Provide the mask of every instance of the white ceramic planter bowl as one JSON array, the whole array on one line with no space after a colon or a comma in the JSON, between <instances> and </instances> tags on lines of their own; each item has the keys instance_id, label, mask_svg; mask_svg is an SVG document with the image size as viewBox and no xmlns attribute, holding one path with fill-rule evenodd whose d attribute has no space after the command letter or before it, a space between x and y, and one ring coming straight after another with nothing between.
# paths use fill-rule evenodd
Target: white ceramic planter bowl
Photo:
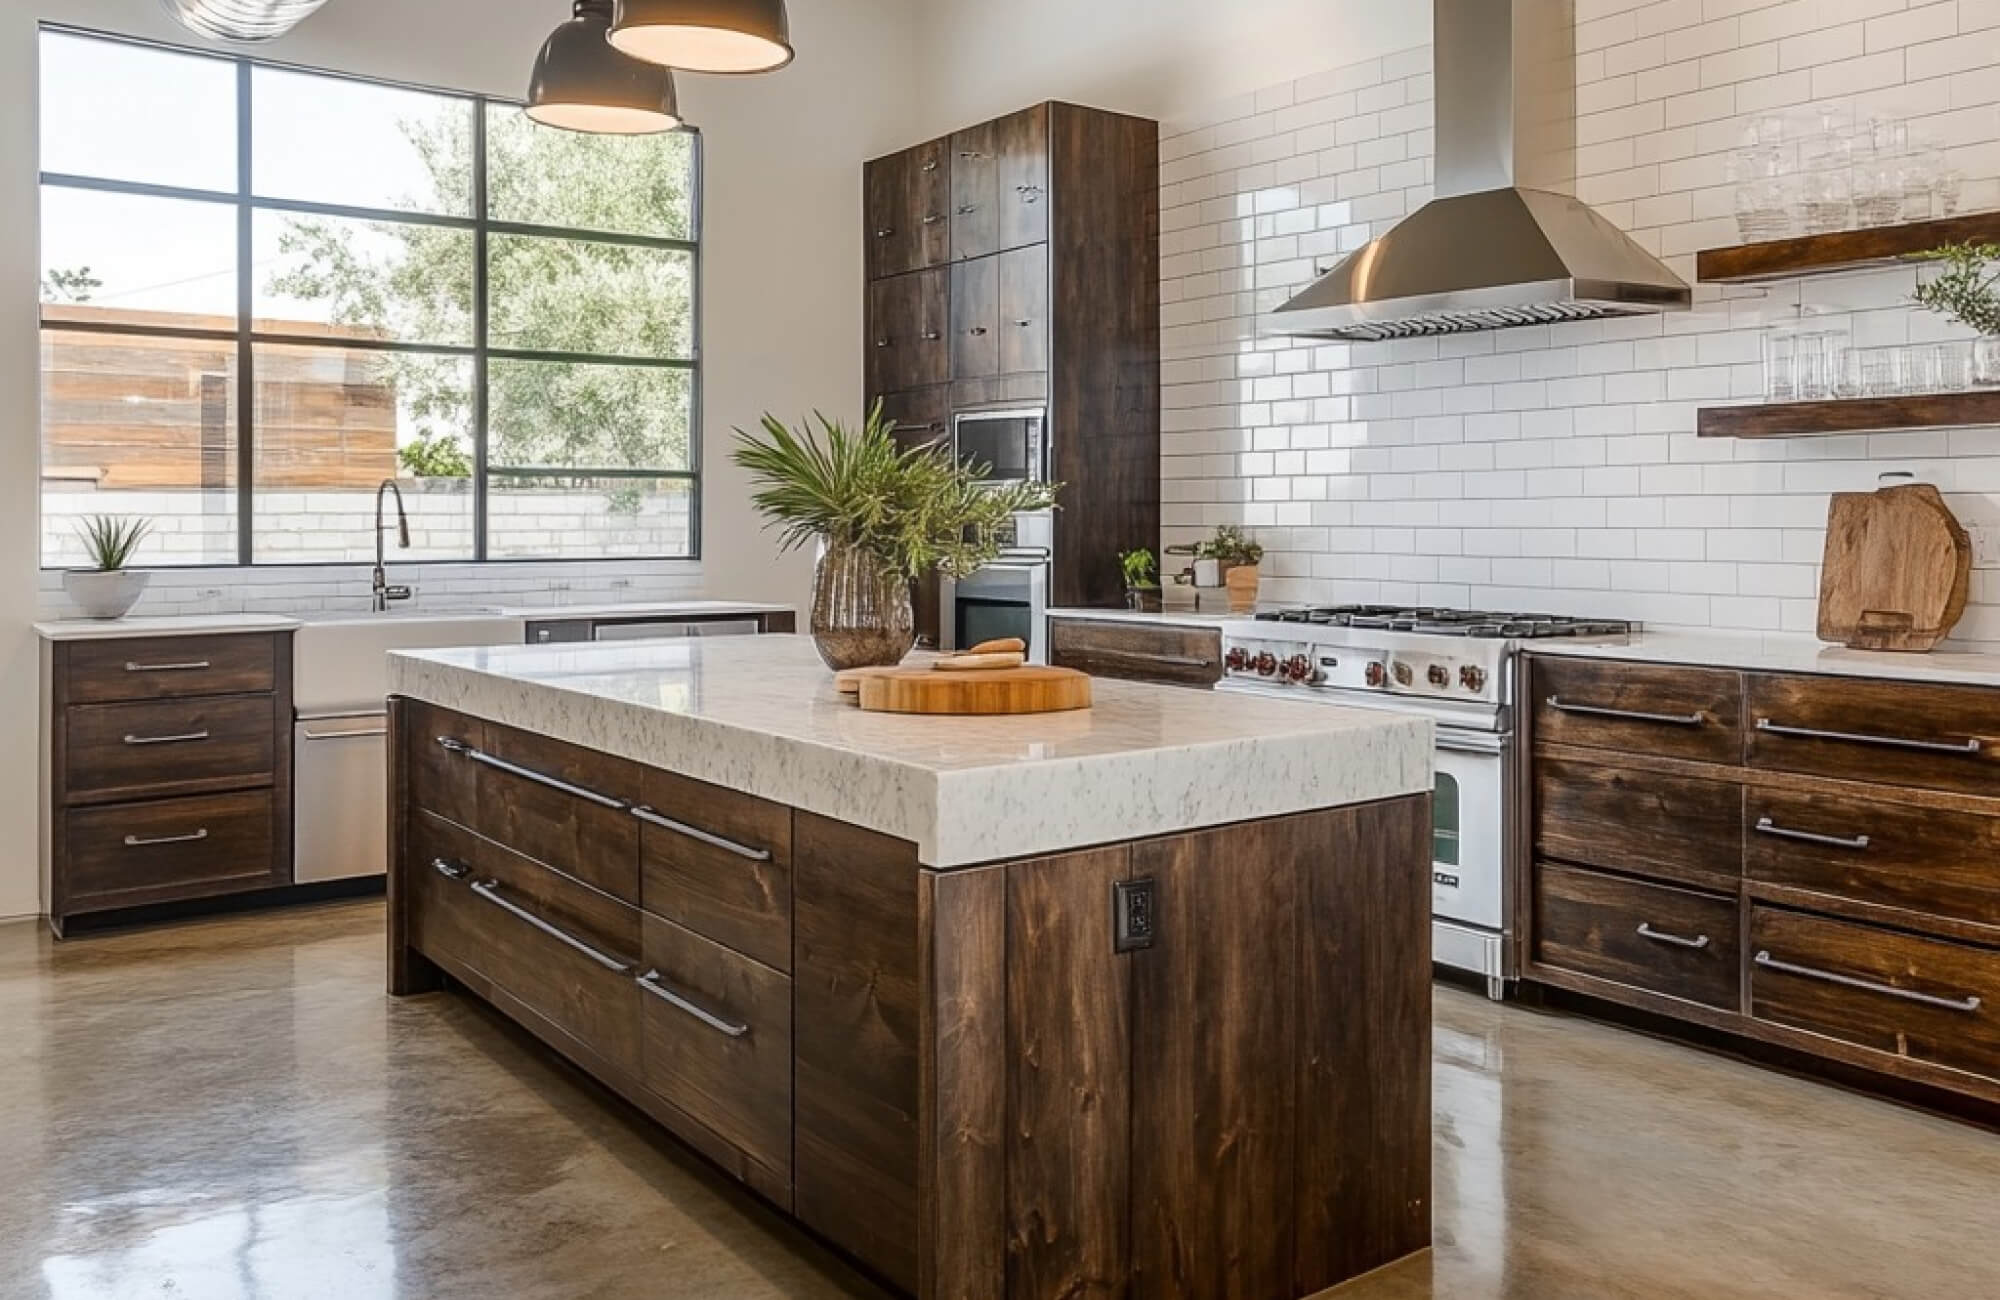
<instances>
[{"instance_id":1,"label":"white ceramic planter bowl","mask_svg":"<svg viewBox=\"0 0 2000 1300\"><path fill-rule=\"evenodd\" d=\"M64 573L64 591L86 618L109 620L120 618L127 614L140 598L148 585L150 574L142 571L124 570L109 571L95 570L71 570Z\"/></svg>"}]
</instances>

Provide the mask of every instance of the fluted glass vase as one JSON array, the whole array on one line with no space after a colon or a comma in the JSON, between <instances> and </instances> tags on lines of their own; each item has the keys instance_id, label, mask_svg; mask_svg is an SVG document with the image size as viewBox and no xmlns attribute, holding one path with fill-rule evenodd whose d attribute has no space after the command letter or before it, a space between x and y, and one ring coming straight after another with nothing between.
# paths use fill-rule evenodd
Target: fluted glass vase
<instances>
[{"instance_id":1,"label":"fluted glass vase","mask_svg":"<svg viewBox=\"0 0 2000 1300\"><path fill-rule=\"evenodd\" d=\"M816 564L809 629L817 652L827 666L837 671L851 668L895 665L909 653L916 639L909 583L896 575L884 573L878 560L863 548L831 542L825 546Z\"/></svg>"}]
</instances>

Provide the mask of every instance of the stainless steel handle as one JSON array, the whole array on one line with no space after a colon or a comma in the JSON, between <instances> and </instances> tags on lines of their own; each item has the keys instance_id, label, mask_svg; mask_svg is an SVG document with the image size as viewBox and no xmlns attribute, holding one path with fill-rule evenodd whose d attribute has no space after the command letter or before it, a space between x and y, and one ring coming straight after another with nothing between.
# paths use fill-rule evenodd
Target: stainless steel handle
<instances>
[{"instance_id":1,"label":"stainless steel handle","mask_svg":"<svg viewBox=\"0 0 2000 1300\"><path fill-rule=\"evenodd\" d=\"M647 806L634 806L630 810L634 816L649 824L713 846L752 861L763 862L771 860L772 855L769 850L754 848L705 831L666 816Z\"/></svg>"},{"instance_id":2,"label":"stainless steel handle","mask_svg":"<svg viewBox=\"0 0 2000 1300\"><path fill-rule=\"evenodd\" d=\"M1711 943L1710 936L1703 934L1691 939L1652 928L1649 923L1641 922L1637 928L1638 936L1654 941L1692 950L1705 950Z\"/></svg>"},{"instance_id":3,"label":"stainless steel handle","mask_svg":"<svg viewBox=\"0 0 2000 1300\"><path fill-rule=\"evenodd\" d=\"M130 734L124 735L123 742L130 746L142 746L197 742L209 739L211 734L207 729L202 731L164 736L146 737Z\"/></svg>"},{"instance_id":4,"label":"stainless steel handle","mask_svg":"<svg viewBox=\"0 0 2000 1300\"><path fill-rule=\"evenodd\" d=\"M193 832L149 837L126 835L123 840L125 847L145 847L205 841L210 834L206 828L200 828Z\"/></svg>"},{"instance_id":5,"label":"stainless steel handle","mask_svg":"<svg viewBox=\"0 0 2000 1300\"><path fill-rule=\"evenodd\" d=\"M976 160L988 157L985 152L973 150L963 150L958 152L958 157L965 160Z\"/></svg>"},{"instance_id":6,"label":"stainless steel handle","mask_svg":"<svg viewBox=\"0 0 2000 1300\"><path fill-rule=\"evenodd\" d=\"M1178 667L1213 667L1213 661L1200 657L1104 649L1084 649L1077 652L1084 656Z\"/></svg>"},{"instance_id":7,"label":"stainless steel handle","mask_svg":"<svg viewBox=\"0 0 2000 1300\"><path fill-rule=\"evenodd\" d=\"M738 1039L748 1035L750 1028L748 1024L730 1020L709 1011L664 985L656 968L648 971L637 980L640 987L702 1023L732 1039Z\"/></svg>"},{"instance_id":8,"label":"stainless steel handle","mask_svg":"<svg viewBox=\"0 0 2000 1300\"><path fill-rule=\"evenodd\" d=\"M923 224L927 225L934 225L945 221L946 217L942 214L928 214L922 218Z\"/></svg>"},{"instance_id":9,"label":"stainless steel handle","mask_svg":"<svg viewBox=\"0 0 2000 1300\"><path fill-rule=\"evenodd\" d=\"M199 671L209 669L213 664L209 661L199 661L177 662L157 664L145 664L128 661L124 666L124 670L129 673L148 672L168 672Z\"/></svg>"},{"instance_id":10,"label":"stainless steel handle","mask_svg":"<svg viewBox=\"0 0 2000 1300\"><path fill-rule=\"evenodd\" d=\"M1843 837L1803 831L1778 826L1768 815L1760 818L1754 826L1755 832L1776 837L1844 849L1865 850L1871 842L1869 835Z\"/></svg>"},{"instance_id":11,"label":"stainless steel handle","mask_svg":"<svg viewBox=\"0 0 2000 1300\"><path fill-rule=\"evenodd\" d=\"M920 337L925 341L938 341L942 339L942 334L937 331L925 331Z\"/></svg>"},{"instance_id":12,"label":"stainless steel handle","mask_svg":"<svg viewBox=\"0 0 2000 1300\"><path fill-rule=\"evenodd\" d=\"M1976 1012L1983 1003L1975 994L1956 999L1923 993L1835 972L1790 963L1773 958L1768 951L1760 951L1752 958L1755 964L1764 968L1796 976L1883 995L1941 1009L1965 1013Z\"/></svg>"},{"instance_id":13,"label":"stainless steel handle","mask_svg":"<svg viewBox=\"0 0 2000 1300\"><path fill-rule=\"evenodd\" d=\"M631 967L608 955L501 896L498 892L499 883L496 879L471 884L473 892L541 932L575 950L607 969L620 974L629 973Z\"/></svg>"},{"instance_id":14,"label":"stainless steel handle","mask_svg":"<svg viewBox=\"0 0 2000 1300\"><path fill-rule=\"evenodd\" d=\"M472 761L566 794L583 799L599 806L622 811L630 807L627 802L502 759L448 737L438 737L438 743L448 751L460 754Z\"/></svg>"},{"instance_id":15,"label":"stainless steel handle","mask_svg":"<svg viewBox=\"0 0 2000 1300\"><path fill-rule=\"evenodd\" d=\"M1960 742L1934 741L1813 729L1779 724L1768 718L1759 717L1756 722L1756 729L1761 732L1782 736L1847 742L1954 755L1971 755L1979 753L1983 747L1980 739L1972 738Z\"/></svg>"},{"instance_id":16,"label":"stainless steel handle","mask_svg":"<svg viewBox=\"0 0 2000 1300\"><path fill-rule=\"evenodd\" d=\"M936 160L931 160L922 164L921 171L925 173L931 173L940 169L940 163Z\"/></svg>"},{"instance_id":17,"label":"stainless steel handle","mask_svg":"<svg viewBox=\"0 0 2000 1300\"><path fill-rule=\"evenodd\" d=\"M381 737L387 734L385 727L318 732L306 728L302 729L302 737L308 740L333 740L359 738Z\"/></svg>"},{"instance_id":18,"label":"stainless steel handle","mask_svg":"<svg viewBox=\"0 0 2000 1300\"><path fill-rule=\"evenodd\" d=\"M1700 713L1680 715L1628 710L1562 701L1559 695L1549 695L1546 702L1549 707L1562 712L1591 716L1683 726L1700 726L1704 724L1704 715Z\"/></svg>"},{"instance_id":19,"label":"stainless steel handle","mask_svg":"<svg viewBox=\"0 0 2000 1300\"><path fill-rule=\"evenodd\" d=\"M451 879L461 879L469 874L470 868L461 863L457 863L443 857L433 858L432 867L440 874Z\"/></svg>"},{"instance_id":20,"label":"stainless steel handle","mask_svg":"<svg viewBox=\"0 0 2000 1300\"><path fill-rule=\"evenodd\" d=\"M875 237L880 238L885 238L892 237L895 233L894 228L881 228L874 231Z\"/></svg>"},{"instance_id":21,"label":"stainless steel handle","mask_svg":"<svg viewBox=\"0 0 2000 1300\"><path fill-rule=\"evenodd\" d=\"M1013 323L1018 327L1026 328L1031 327L1035 322L1031 319L1015 319Z\"/></svg>"},{"instance_id":22,"label":"stainless steel handle","mask_svg":"<svg viewBox=\"0 0 2000 1300\"><path fill-rule=\"evenodd\" d=\"M978 337L986 335L989 331L983 326L969 328L967 332L971 336Z\"/></svg>"},{"instance_id":23,"label":"stainless steel handle","mask_svg":"<svg viewBox=\"0 0 2000 1300\"><path fill-rule=\"evenodd\" d=\"M957 211L958 215L970 215L977 210L977 205L969 204L958 206Z\"/></svg>"}]
</instances>

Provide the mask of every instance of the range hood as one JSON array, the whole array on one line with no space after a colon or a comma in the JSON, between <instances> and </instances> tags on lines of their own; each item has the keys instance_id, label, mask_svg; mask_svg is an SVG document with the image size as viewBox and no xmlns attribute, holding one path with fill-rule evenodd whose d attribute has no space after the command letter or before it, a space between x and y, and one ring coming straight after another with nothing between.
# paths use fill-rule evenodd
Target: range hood
<instances>
[{"instance_id":1,"label":"range hood","mask_svg":"<svg viewBox=\"0 0 2000 1300\"><path fill-rule=\"evenodd\" d=\"M1389 339L1688 309L1692 295L1687 284L1610 222L1574 197L1574 10L1572 0L1434 0L1436 116L1435 199L1350 256L1265 319L1265 334L1359 340Z\"/></svg>"}]
</instances>

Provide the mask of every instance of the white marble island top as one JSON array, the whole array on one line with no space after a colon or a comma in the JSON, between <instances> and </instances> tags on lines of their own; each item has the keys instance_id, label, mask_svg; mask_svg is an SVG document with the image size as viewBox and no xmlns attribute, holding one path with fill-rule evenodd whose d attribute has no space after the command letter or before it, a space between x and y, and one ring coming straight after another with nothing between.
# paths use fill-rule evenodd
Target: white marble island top
<instances>
[{"instance_id":1,"label":"white marble island top","mask_svg":"<svg viewBox=\"0 0 2000 1300\"><path fill-rule=\"evenodd\" d=\"M839 693L805 637L772 636L702 641L510 646L391 653L391 692L616 755L912 841L927 866L956 867L1426 792L1432 787L1432 726L1427 720L1331 706L1098 679L1091 710L998 718L932 717L864 713Z\"/></svg>"}]
</instances>

